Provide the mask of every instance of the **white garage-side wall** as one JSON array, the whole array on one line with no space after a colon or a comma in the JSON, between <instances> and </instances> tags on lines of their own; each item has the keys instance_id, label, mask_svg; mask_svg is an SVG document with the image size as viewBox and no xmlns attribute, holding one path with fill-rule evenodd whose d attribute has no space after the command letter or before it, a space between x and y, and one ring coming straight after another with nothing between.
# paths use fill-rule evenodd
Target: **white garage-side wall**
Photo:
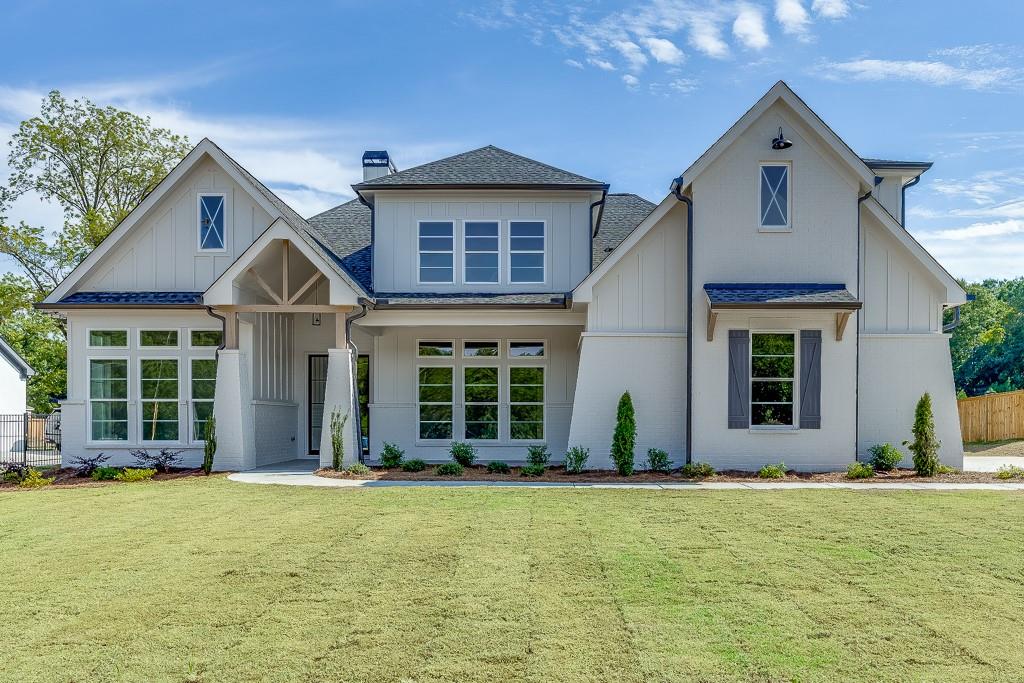
<instances>
[{"instance_id":1,"label":"white garage-side wall","mask_svg":"<svg viewBox=\"0 0 1024 683\"><path fill-rule=\"evenodd\" d=\"M13 366L4 358L0 355L0 414L7 415L25 412L27 405L27 387L26 380L22 379L21 371Z\"/></svg>"}]
</instances>

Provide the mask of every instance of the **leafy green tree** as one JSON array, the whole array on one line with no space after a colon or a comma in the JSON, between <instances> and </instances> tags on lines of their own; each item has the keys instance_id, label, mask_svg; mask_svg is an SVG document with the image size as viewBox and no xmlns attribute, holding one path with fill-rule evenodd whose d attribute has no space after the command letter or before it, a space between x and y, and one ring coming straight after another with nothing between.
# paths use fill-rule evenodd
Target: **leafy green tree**
<instances>
[{"instance_id":1,"label":"leafy green tree","mask_svg":"<svg viewBox=\"0 0 1024 683\"><path fill-rule=\"evenodd\" d=\"M635 413L630 393L627 391L622 394L618 403L616 421L611 451L611 455L619 474L625 476L631 475L634 470L636 431Z\"/></svg>"}]
</instances>

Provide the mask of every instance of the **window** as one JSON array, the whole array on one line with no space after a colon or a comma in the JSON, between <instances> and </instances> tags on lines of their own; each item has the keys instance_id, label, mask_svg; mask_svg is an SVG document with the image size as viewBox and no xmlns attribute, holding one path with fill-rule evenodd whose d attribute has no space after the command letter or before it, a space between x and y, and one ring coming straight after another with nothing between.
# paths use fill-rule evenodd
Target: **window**
<instances>
[{"instance_id":1,"label":"window","mask_svg":"<svg viewBox=\"0 0 1024 683\"><path fill-rule=\"evenodd\" d=\"M757 427L793 426L795 360L795 335L791 333L752 333L751 338L751 425Z\"/></svg>"},{"instance_id":2,"label":"window","mask_svg":"<svg viewBox=\"0 0 1024 683\"><path fill-rule=\"evenodd\" d=\"M209 347L216 348L220 346L222 342L222 330L210 329L212 330L190 330L190 346L193 348L200 348Z\"/></svg>"},{"instance_id":3,"label":"window","mask_svg":"<svg viewBox=\"0 0 1024 683\"><path fill-rule=\"evenodd\" d=\"M510 256L510 283L543 283L545 279L545 225L543 221L510 221L509 228Z\"/></svg>"},{"instance_id":4,"label":"window","mask_svg":"<svg viewBox=\"0 0 1024 683\"><path fill-rule=\"evenodd\" d=\"M191 359L190 390L190 396L192 403L192 441L201 441L205 440L205 427L208 420L213 417L216 377L216 359Z\"/></svg>"},{"instance_id":5,"label":"window","mask_svg":"<svg viewBox=\"0 0 1024 683\"><path fill-rule=\"evenodd\" d=\"M544 341L509 341L509 357L515 358L522 357L543 357L545 354Z\"/></svg>"},{"instance_id":6,"label":"window","mask_svg":"<svg viewBox=\"0 0 1024 683\"><path fill-rule=\"evenodd\" d=\"M427 341L418 341L418 357L452 357L454 354L454 341Z\"/></svg>"},{"instance_id":7,"label":"window","mask_svg":"<svg viewBox=\"0 0 1024 683\"><path fill-rule=\"evenodd\" d=\"M453 367L420 367L418 371L419 439L451 439L453 432Z\"/></svg>"},{"instance_id":8,"label":"window","mask_svg":"<svg viewBox=\"0 0 1024 683\"><path fill-rule=\"evenodd\" d=\"M509 367L510 437L514 440L540 440L544 438L544 367Z\"/></svg>"},{"instance_id":9,"label":"window","mask_svg":"<svg viewBox=\"0 0 1024 683\"><path fill-rule=\"evenodd\" d=\"M178 330L139 330L139 346L145 348L178 348Z\"/></svg>"},{"instance_id":10,"label":"window","mask_svg":"<svg viewBox=\"0 0 1024 683\"><path fill-rule=\"evenodd\" d=\"M152 358L140 359L141 441L177 441L179 437L178 394L178 361L174 359Z\"/></svg>"},{"instance_id":11,"label":"window","mask_svg":"<svg viewBox=\"0 0 1024 683\"><path fill-rule=\"evenodd\" d=\"M225 220L225 194L199 194L198 199L198 247L200 251L224 251L226 247Z\"/></svg>"},{"instance_id":12,"label":"window","mask_svg":"<svg viewBox=\"0 0 1024 683\"><path fill-rule=\"evenodd\" d=\"M499 353L499 345L497 341L465 341L463 347L463 356L468 358L477 357L498 357Z\"/></svg>"},{"instance_id":13,"label":"window","mask_svg":"<svg viewBox=\"0 0 1024 683\"><path fill-rule=\"evenodd\" d=\"M463 368L464 372L465 432L465 439L478 440L498 440L498 419L499 371L498 367L482 367L468 366Z\"/></svg>"},{"instance_id":14,"label":"window","mask_svg":"<svg viewBox=\"0 0 1024 683\"><path fill-rule=\"evenodd\" d=\"M95 441L127 441L128 434L128 361L124 359L90 359L89 364L89 386L91 425L91 439Z\"/></svg>"},{"instance_id":15,"label":"window","mask_svg":"<svg viewBox=\"0 0 1024 683\"><path fill-rule=\"evenodd\" d=\"M495 221L464 221L464 282L475 284L495 284L499 282L499 223Z\"/></svg>"},{"instance_id":16,"label":"window","mask_svg":"<svg viewBox=\"0 0 1024 683\"><path fill-rule=\"evenodd\" d=\"M450 284L454 282L454 223L449 221L420 221L419 226L418 238L419 260L419 282L424 283L433 283Z\"/></svg>"},{"instance_id":17,"label":"window","mask_svg":"<svg viewBox=\"0 0 1024 683\"><path fill-rule=\"evenodd\" d=\"M89 330L88 335L88 347L93 348L119 348L123 349L128 347L128 331L123 330Z\"/></svg>"},{"instance_id":18,"label":"window","mask_svg":"<svg viewBox=\"0 0 1024 683\"><path fill-rule=\"evenodd\" d=\"M789 165L763 164L760 167L760 227L766 229L784 230L790 228L789 183Z\"/></svg>"}]
</instances>

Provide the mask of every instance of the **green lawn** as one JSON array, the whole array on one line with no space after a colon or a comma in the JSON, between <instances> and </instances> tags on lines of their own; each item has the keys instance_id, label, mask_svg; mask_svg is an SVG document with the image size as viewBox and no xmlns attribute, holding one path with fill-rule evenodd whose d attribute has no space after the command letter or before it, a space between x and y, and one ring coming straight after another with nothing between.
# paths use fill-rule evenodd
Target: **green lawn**
<instances>
[{"instance_id":1,"label":"green lawn","mask_svg":"<svg viewBox=\"0 0 1024 683\"><path fill-rule=\"evenodd\" d=\"M1003 492L709 491L462 489L310 489L244 485L217 478L99 488L0 492L0 679L7 681L815 681L1004 681L1024 680L1024 495Z\"/></svg>"}]
</instances>

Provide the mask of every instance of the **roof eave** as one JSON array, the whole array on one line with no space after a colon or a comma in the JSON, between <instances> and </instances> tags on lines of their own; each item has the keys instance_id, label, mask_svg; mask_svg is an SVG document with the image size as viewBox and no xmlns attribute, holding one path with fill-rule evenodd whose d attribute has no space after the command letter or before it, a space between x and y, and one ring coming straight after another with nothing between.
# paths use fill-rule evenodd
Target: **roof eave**
<instances>
[{"instance_id":1,"label":"roof eave","mask_svg":"<svg viewBox=\"0 0 1024 683\"><path fill-rule=\"evenodd\" d=\"M793 309L842 310L860 310L864 304L860 301L848 302L782 302L731 302L711 303L711 309L716 310L747 310L770 309Z\"/></svg>"},{"instance_id":2,"label":"roof eave","mask_svg":"<svg viewBox=\"0 0 1024 683\"><path fill-rule=\"evenodd\" d=\"M588 191L607 191L611 185L604 183L582 184L533 183L435 183L429 184L421 183L384 184L361 183L350 186L358 194L362 191L397 190L501 190Z\"/></svg>"},{"instance_id":3,"label":"roof eave","mask_svg":"<svg viewBox=\"0 0 1024 683\"><path fill-rule=\"evenodd\" d=\"M151 304L129 303L125 304L113 303L63 303L59 302L40 302L33 304L34 309L52 311L97 309L96 310L116 309L163 310L204 310L205 306L201 304L174 303L170 304Z\"/></svg>"}]
</instances>

